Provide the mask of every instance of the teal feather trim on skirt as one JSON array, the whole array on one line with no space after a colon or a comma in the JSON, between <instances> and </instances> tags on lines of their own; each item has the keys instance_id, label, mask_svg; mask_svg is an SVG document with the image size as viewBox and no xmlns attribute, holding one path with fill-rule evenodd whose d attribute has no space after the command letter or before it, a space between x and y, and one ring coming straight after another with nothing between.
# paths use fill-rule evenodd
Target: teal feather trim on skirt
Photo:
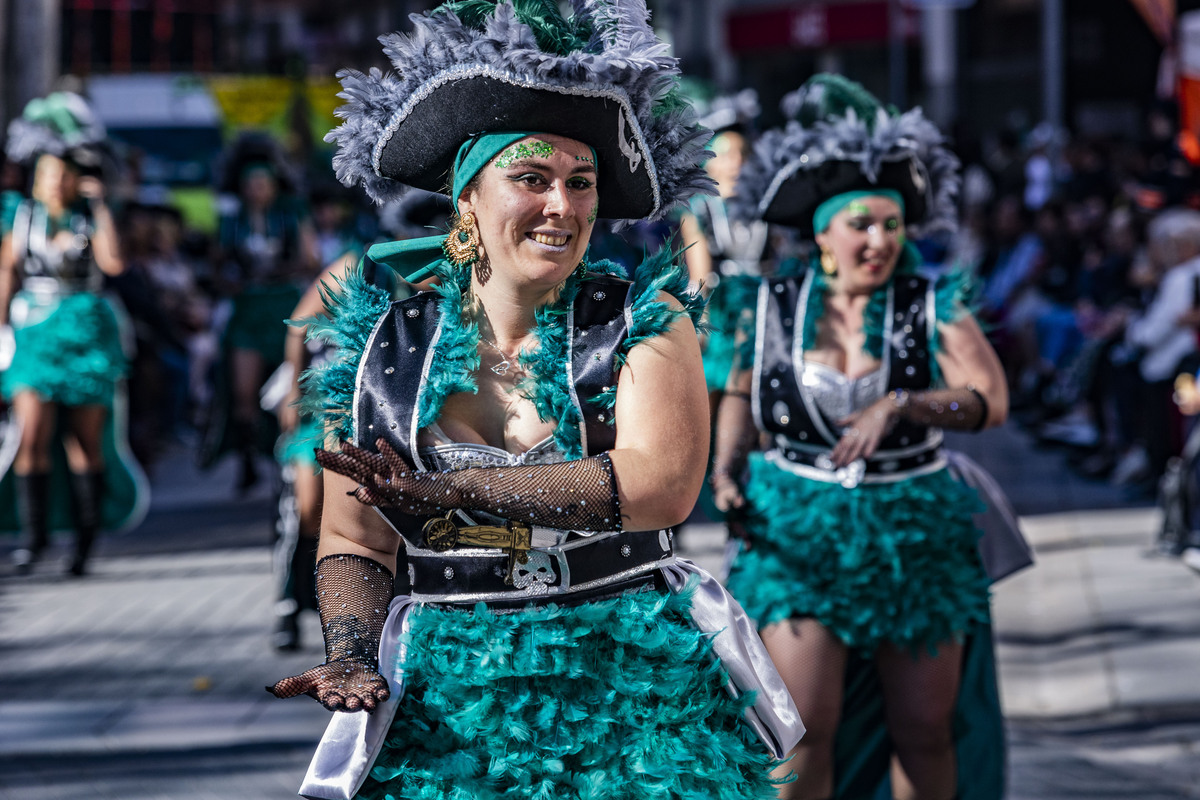
<instances>
[{"instance_id":1,"label":"teal feather trim on skirt","mask_svg":"<svg viewBox=\"0 0 1200 800\"><path fill-rule=\"evenodd\" d=\"M707 387L710 392L724 390L735 358L736 342L739 319L746 314L753 314L757 300L757 292L762 278L753 276L732 275L722 277L708 299L707 316L708 338L705 346L703 360ZM741 358L742 363L749 364L752 357L752 350L749 359Z\"/></svg>"},{"instance_id":2,"label":"teal feather trim on skirt","mask_svg":"<svg viewBox=\"0 0 1200 800\"><path fill-rule=\"evenodd\" d=\"M687 618L689 595L644 591L568 607L547 606L500 613L480 604L473 609L420 606L411 613L404 669L407 685L383 749L358 797L370 800L516 800L702 800L774 799L777 789L769 774L777 764L741 717L750 695L734 700L724 689L727 677L711 654L711 638L695 629Z\"/></svg>"},{"instance_id":3,"label":"teal feather trim on skirt","mask_svg":"<svg viewBox=\"0 0 1200 800\"><path fill-rule=\"evenodd\" d=\"M958 638L973 625L989 621L989 584L978 554L978 532L971 517L985 508L976 491L954 479L947 470L889 483L862 484L852 489L795 475L755 455L745 496L754 510L747 524L752 546L735 561L727 587L761 628L790 618L814 617L850 647L871 653L884 641L907 647L934 648L938 643Z\"/></svg>"},{"instance_id":4,"label":"teal feather trim on skirt","mask_svg":"<svg viewBox=\"0 0 1200 800\"><path fill-rule=\"evenodd\" d=\"M306 415L302 415L296 428L280 436L275 449L275 457L278 464L292 463L317 469L315 449L324 445L324 432L318 420Z\"/></svg>"},{"instance_id":5,"label":"teal feather trim on skirt","mask_svg":"<svg viewBox=\"0 0 1200 800\"><path fill-rule=\"evenodd\" d=\"M128 361L122 347L119 325L115 312L104 297L86 292L47 299L20 291L13 300L12 317L16 350L9 369L4 372L0 386L6 399L24 391L33 391L50 401L68 406L98 405L111 406L117 381L126 375Z\"/></svg>"}]
</instances>

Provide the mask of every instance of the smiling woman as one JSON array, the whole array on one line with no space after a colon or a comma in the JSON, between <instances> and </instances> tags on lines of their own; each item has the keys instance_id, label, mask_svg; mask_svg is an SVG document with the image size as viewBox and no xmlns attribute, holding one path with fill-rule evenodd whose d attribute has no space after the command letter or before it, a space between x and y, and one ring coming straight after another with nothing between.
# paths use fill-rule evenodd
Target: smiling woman
<instances>
[{"instance_id":1,"label":"smiling woman","mask_svg":"<svg viewBox=\"0 0 1200 800\"><path fill-rule=\"evenodd\" d=\"M728 584L750 612L810 729L790 764L800 779L782 788L781 796L794 800L875 796L893 757L891 797L996 800L1003 794L1003 735L991 659L987 576L981 561L973 514L984 509L976 492L953 474L942 446L942 428L974 430L1004 422L1008 396L999 362L962 300L961 280L926 277L908 232L951 222L957 162L919 111L890 114L862 87L837 75L818 75L784 100L795 120L764 135L739 180L742 215L795 228L817 246L812 263L762 282L756 313L744 314L741 343L719 411L712 483L717 506L742 515L747 546L734 563ZM772 443L765 453L748 454L763 437Z\"/></svg>"},{"instance_id":2,"label":"smiling woman","mask_svg":"<svg viewBox=\"0 0 1200 800\"><path fill-rule=\"evenodd\" d=\"M457 200L461 215L473 214L479 228L481 255L487 272L497 274L497 286L513 281L544 286L547 292L555 291L569 272L583 262L599 201L594 151L582 142L549 134L523 139L505 148L491 163L491 168L481 170Z\"/></svg>"},{"instance_id":3,"label":"smiling woman","mask_svg":"<svg viewBox=\"0 0 1200 800\"><path fill-rule=\"evenodd\" d=\"M706 399L695 322L702 305L669 251L648 257L629 280L613 264L587 260L588 240L598 214L628 220L660 217L707 183L699 166L705 133L673 93L675 62L662 56L641 0L576 2L576 16L565 20L552 0L470 0L414 17L415 33L384 39L400 78L344 72L345 124L333 132L340 175L383 200L402 182L436 190L448 174L456 218L447 235L374 246L367 255L411 281L434 275L439 287L391 305L355 277L329 297L331 320L313 323L340 345L340 357L309 378L309 402L326 411L330 450L317 453L327 470L317 580L327 662L271 688L281 698L307 693L337 712L301 790L306 796L384 798L669 797L766 798L776 794L770 770L804 730L791 700L745 615L712 577L673 554L671 526L685 519L698 494L706 463ZM396 573L407 574L410 594L391 597Z\"/></svg>"}]
</instances>

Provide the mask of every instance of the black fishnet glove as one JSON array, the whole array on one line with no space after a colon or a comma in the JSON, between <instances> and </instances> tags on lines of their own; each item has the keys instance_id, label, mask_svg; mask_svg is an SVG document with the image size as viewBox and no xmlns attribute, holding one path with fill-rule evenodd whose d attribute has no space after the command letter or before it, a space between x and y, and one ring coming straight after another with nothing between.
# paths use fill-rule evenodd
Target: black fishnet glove
<instances>
[{"instance_id":1,"label":"black fishnet glove","mask_svg":"<svg viewBox=\"0 0 1200 800\"><path fill-rule=\"evenodd\" d=\"M277 697L286 698L307 694L332 711L372 711L390 696L387 681L379 673L378 653L381 635L393 594L394 577L388 569L374 560L354 554L336 554L320 559L316 569L316 591L326 649L326 662L299 675L283 679L266 689Z\"/></svg>"},{"instance_id":2,"label":"black fishnet glove","mask_svg":"<svg viewBox=\"0 0 1200 800\"><path fill-rule=\"evenodd\" d=\"M900 389L889 393L888 398L897 409L900 418L921 425L963 430L979 430L986 424L989 413L989 407L982 393L972 386L958 389L942 389L907 393Z\"/></svg>"},{"instance_id":3,"label":"black fishnet glove","mask_svg":"<svg viewBox=\"0 0 1200 800\"><path fill-rule=\"evenodd\" d=\"M514 521L568 530L608 531L621 530L622 524L616 481L608 454L554 464L512 467L482 467L440 472L415 472L382 437L375 442L380 453L372 453L344 442L340 452L317 450L317 461L325 468L351 478L362 486L353 494L361 502L376 506L394 507L414 516L432 516L451 510L479 510Z\"/></svg>"},{"instance_id":4,"label":"black fishnet glove","mask_svg":"<svg viewBox=\"0 0 1200 800\"><path fill-rule=\"evenodd\" d=\"M756 448L758 440L758 430L752 415L749 397L743 393L725 392L718 407L714 443L714 455L710 483L713 490L714 502L720 510L740 520L741 514L737 512L743 509L745 502L740 485L740 481L749 453Z\"/></svg>"},{"instance_id":5,"label":"black fishnet glove","mask_svg":"<svg viewBox=\"0 0 1200 800\"><path fill-rule=\"evenodd\" d=\"M921 425L970 430L978 430L987 422L988 406L982 394L972 387L956 389L942 389L914 392L901 389L892 391L868 407L836 422L843 430L841 437L829 454L835 467L843 467L858 459L869 459L876 453L880 444L901 420Z\"/></svg>"}]
</instances>

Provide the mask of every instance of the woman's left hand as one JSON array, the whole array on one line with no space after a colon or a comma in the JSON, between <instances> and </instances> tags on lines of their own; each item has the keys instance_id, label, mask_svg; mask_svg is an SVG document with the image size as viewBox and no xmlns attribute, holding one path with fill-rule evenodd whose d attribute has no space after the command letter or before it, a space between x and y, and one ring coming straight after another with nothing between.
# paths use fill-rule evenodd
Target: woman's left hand
<instances>
[{"instance_id":1,"label":"woman's left hand","mask_svg":"<svg viewBox=\"0 0 1200 800\"><path fill-rule=\"evenodd\" d=\"M77 186L77 191L80 196L94 203L102 203L104 199L104 186L101 180L93 176L84 176L79 179Z\"/></svg>"},{"instance_id":2,"label":"woman's left hand","mask_svg":"<svg viewBox=\"0 0 1200 800\"><path fill-rule=\"evenodd\" d=\"M379 507L395 507L407 514L418 516L438 515L448 509L457 507L455 488L447 478L444 487L432 485L439 475L422 474L409 468L400 455L382 438L375 443L380 452L372 453L343 441L339 453L317 448L315 457L322 467L355 480L361 486L352 494L362 503ZM444 500L444 505L435 505L429 498L439 493L439 501Z\"/></svg>"},{"instance_id":3,"label":"woman's left hand","mask_svg":"<svg viewBox=\"0 0 1200 800\"><path fill-rule=\"evenodd\" d=\"M845 467L856 460L868 458L876 452L881 441L893 428L898 418L898 412L889 397L885 396L867 408L843 418L837 422L845 431L829 455L836 468Z\"/></svg>"}]
</instances>

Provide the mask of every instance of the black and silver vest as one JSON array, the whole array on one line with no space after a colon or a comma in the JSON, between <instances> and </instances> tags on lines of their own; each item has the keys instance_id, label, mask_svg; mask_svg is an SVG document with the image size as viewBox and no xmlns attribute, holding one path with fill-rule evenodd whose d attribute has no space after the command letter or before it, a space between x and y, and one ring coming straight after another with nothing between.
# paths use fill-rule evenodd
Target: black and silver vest
<instances>
[{"instance_id":1,"label":"black and silver vest","mask_svg":"<svg viewBox=\"0 0 1200 800\"><path fill-rule=\"evenodd\" d=\"M378 321L366 345L358 370L353 406L353 428L357 445L375 453L375 441L381 436L417 470L428 470L419 453L418 399L430 374L435 347L445 327L458 322L441 318L438 305L441 296L434 292L423 292L394 303ZM614 447L617 429L611 424L611 411L590 401L616 381L615 358L630 326L631 282L603 275L585 280L568 314L567 326L572 332L565 367L572 400L581 413L580 435L585 455L595 455ZM391 508L379 509L398 532L420 530L420 522Z\"/></svg>"},{"instance_id":2,"label":"black and silver vest","mask_svg":"<svg viewBox=\"0 0 1200 800\"><path fill-rule=\"evenodd\" d=\"M83 291L98 291L102 284L102 276L95 262L92 243L95 227L89 215L77 210L69 213L66 229L72 234L68 247L61 249L55 245L46 208L43 204L27 199L19 205L13 222L12 237L14 253L18 259L23 289L37 294L66 294Z\"/></svg>"},{"instance_id":3,"label":"black and silver vest","mask_svg":"<svg viewBox=\"0 0 1200 800\"><path fill-rule=\"evenodd\" d=\"M804 382L804 321L813 279L811 271L802 278L791 277L763 280L758 297L755 365L753 377L752 410L759 429L773 435L775 447L767 457L784 468L807 477L852 487L864 482L884 482L934 471L944 466L941 431L901 420L883 441L872 458L835 470L827 454L841 437L837 424L822 413ZM930 343L935 326L933 284L928 278L912 275L895 276L889 287L884 321L882 362L884 391L929 389L932 381Z\"/></svg>"}]
</instances>

